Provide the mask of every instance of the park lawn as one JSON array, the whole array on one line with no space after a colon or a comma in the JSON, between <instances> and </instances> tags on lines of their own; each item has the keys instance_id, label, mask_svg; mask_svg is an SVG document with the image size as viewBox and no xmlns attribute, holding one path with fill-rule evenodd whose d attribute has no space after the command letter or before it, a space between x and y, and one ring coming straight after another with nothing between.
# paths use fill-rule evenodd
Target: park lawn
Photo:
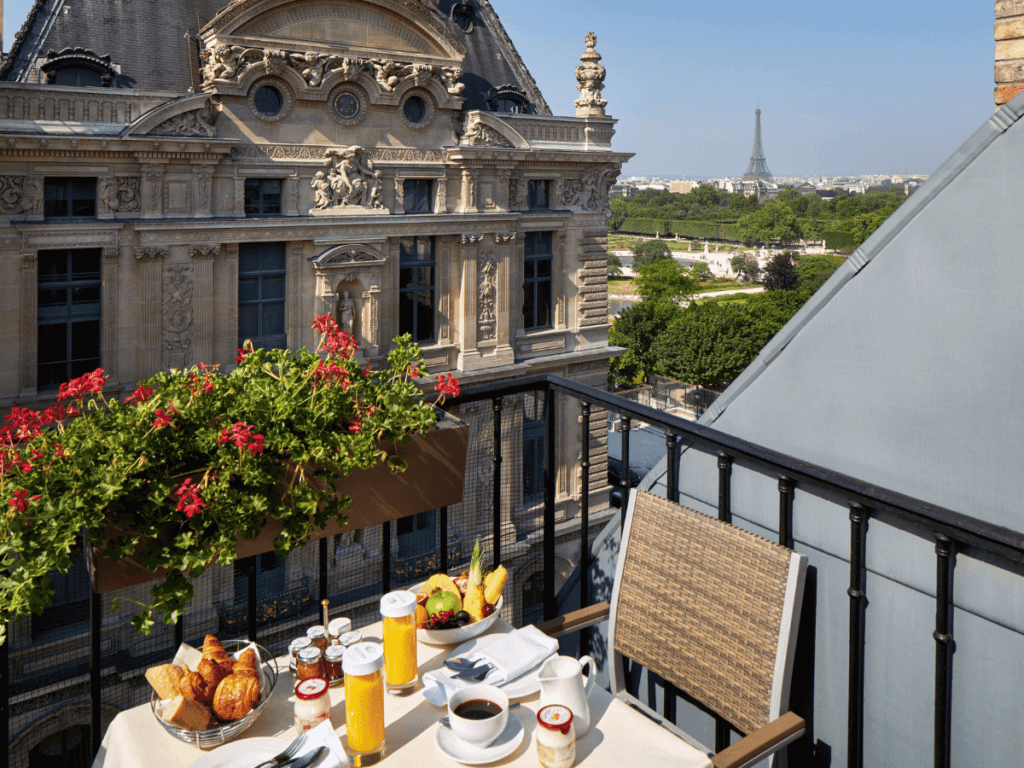
<instances>
[{"instance_id":1,"label":"park lawn","mask_svg":"<svg viewBox=\"0 0 1024 768\"><path fill-rule=\"evenodd\" d=\"M698 289L698 293L703 293L727 290L739 288L747 288L758 287L754 285L738 283L732 280L715 280L711 282L701 284Z\"/></svg>"},{"instance_id":2,"label":"park lawn","mask_svg":"<svg viewBox=\"0 0 1024 768\"><path fill-rule=\"evenodd\" d=\"M626 278L609 278L608 289L609 294L616 296L634 295L636 290L633 280Z\"/></svg>"}]
</instances>

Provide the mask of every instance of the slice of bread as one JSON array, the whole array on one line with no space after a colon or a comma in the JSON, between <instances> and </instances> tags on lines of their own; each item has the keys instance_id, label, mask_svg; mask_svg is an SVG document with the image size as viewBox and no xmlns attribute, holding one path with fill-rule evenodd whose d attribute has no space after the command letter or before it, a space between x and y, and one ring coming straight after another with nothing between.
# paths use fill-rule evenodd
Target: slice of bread
<instances>
[{"instance_id":1,"label":"slice of bread","mask_svg":"<svg viewBox=\"0 0 1024 768\"><path fill-rule=\"evenodd\" d=\"M179 684L183 675L182 668L171 664L166 664L148 669L145 674L147 680L155 690L161 700L172 699L180 693Z\"/></svg>"},{"instance_id":2,"label":"slice of bread","mask_svg":"<svg viewBox=\"0 0 1024 768\"><path fill-rule=\"evenodd\" d=\"M171 725L187 730L205 730L209 724L211 717L211 709L202 703L178 695L174 697L170 703L163 709L162 718Z\"/></svg>"}]
</instances>

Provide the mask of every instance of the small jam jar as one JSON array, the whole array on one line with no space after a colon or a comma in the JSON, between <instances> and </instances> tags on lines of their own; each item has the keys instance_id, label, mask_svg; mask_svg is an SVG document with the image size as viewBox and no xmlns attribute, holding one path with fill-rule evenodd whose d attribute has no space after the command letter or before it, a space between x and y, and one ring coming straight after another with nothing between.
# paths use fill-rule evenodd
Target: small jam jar
<instances>
[{"instance_id":1,"label":"small jam jar","mask_svg":"<svg viewBox=\"0 0 1024 768\"><path fill-rule=\"evenodd\" d=\"M335 687L339 685L343 682L344 675L343 670L343 658L346 648L345 646L337 645L330 645L325 652L325 662L326 676L331 687Z\"/></svg>"},{"instance_id":2,"label":"small jam jar","mask_svg":"<svg viewBox=\"0 0 1024 768\"><path fill-rule=\"evenodd\" d=\"M311 678L324 677L325 673L323 657L323 652L318 648L314 646L310 646L299 651L297 655L296 675L299 680L303 680Z\"/></svg>"},{"instance_id":3,"label":"small jam jar","mask_svg":"<svg viewBox=\"0 0 1024 768\"><path fill-rule=\"evenodd\" d=\"M350 632L352 628L352 623L350 618L340 617L330 621L327 626L328 637L331 644L339 645L339 638L346 633Z\"/></svg>"},{"instance_id":4,"label":"small jam jar","mask_svg":"<svg viewBox=\"0 0 1024 768\"><path fill-rule=\"evenodd\" d=\"M570 768L574 765L576 756L573 716L570 709L562 705L548 705L537 712L537 747L539 759L543 768Z\"/></svg>"},{"instance_id":5,"label":"small jam jar","mask_svg":"<svg viewBox=\"0 0 1024 768\"><path fill-rule=\"evenodd\" d=\"M294 670L297 660L297 655L299 651L312 645L312 641L305 637L301 637L292 641L289 646L289 650L291 658L290 663L291 668Z\"/></svg>"},{"instance_id":6,"label":"small jam jar","mask_svg":"<svg viewBox=\"0 0 1024 768\"><path fill-rule=\"evenodd\" d=\"M328 643L327 632L323 626L318 625L309 628L306 633L313 645L322 651L326 650Z\"/></svg>"},{"instance_id":7,"label":"small jam jar","mask_svg":"<svg viewBox=\"0 0 1024 768\"><path fill-rule=\"evenodd\" d=\"M338 643L342 647L347 648L358 643L362 640L361 632L357 630L353 631L347 632L339 636Z\"/></svg>"},{"instance_id":8,"label":"small jam jar","mask_svg":"<svg viewBox=\"0 0 1024 768\"><path fill-rule=\"evenodd\" d=\"M328 691L328 681L321 677L312 677L301 681L295 687L294 721L298 730L303 731L311 730L330 718L331 703Z\"/></svg>"}]
</instances>

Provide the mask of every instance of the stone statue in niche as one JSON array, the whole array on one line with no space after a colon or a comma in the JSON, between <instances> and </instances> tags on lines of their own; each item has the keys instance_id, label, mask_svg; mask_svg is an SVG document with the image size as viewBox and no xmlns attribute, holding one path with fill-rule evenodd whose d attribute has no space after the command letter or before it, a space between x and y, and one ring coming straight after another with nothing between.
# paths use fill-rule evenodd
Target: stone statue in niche
<instances>
[{"instance_id":1,"label":"stone statue in niche","mask_svg":"<svg viewBox=\"0 0 1024 768\"><path fill-rule=\"evenodd\" d=\"M342 292L337 304L337 315L339 328L343 331L354 335L355 331L355 319L356 313L354 301L350 297L350 292L346 290Z\"/></svg>"},{"instance_id":2,"label":"stone statue in niche","mask_svg":"<svg viewBox=\"0 0 1024 768\"><path fill-rule=\"evenodd\" d=\"M367 151L357 145L338 150L334 149L327 150L325 164L331 166L327 179L331 190L331 198L333 206L354 206L378 209L385 208L380 200L381 184L381 172L374 169L373 163ZM317 208L321 207L319 198L322 179L314 177L313 184L318 196Z\"/></svg>"},{"instance_id":3,"label":"stone statue in niche","mask_svg":"<svg viewBox=\"0 0 1024 768\"><path fill-rule=\"evenodd\" d=\"M607 101L601 98L601 92L603 88L606 72L605 67L597 63L603 58L595 50L597 39L593 32L588 32L585 41L588 50L580 57L583 64L577 66L575 72L578 83L577 88L580 92L580 97L574 103L577 117L598 116L603 116Z\"/></svg>"}]
</instances>

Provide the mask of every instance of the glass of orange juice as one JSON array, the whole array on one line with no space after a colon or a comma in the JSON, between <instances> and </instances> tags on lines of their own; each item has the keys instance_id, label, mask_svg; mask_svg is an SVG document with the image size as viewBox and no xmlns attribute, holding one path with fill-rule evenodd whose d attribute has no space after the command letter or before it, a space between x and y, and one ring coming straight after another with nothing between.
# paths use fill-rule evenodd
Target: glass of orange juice
<instances>
[{"instance_id":1,"label":"glass of orange juice","mask_svg":"<svg viewBox=\"0 0 1024 768\"><path fill-rule=\"evenodd\" d=\"M387 692L392 695L405 695L415 688L418 679L415 615L417 604L415 594L407 591L395 591L381 597L380 609L383 627L382 632L384 655L384 677Z\"/></svg>"},{"instance_id":2,"label":"glass of orange juice","mask_svg":"<svg viewBox=\"0 0 1024 768\"><path fill-rule=\"evenodd\" d=\"M345 748L352 766L370 766L380 761L385 754L384 703L384 684L383 677L384 657L381 645L374 643L359 643L348 647L343 657L346 727Z\"/></svg>"}]
</instances>

